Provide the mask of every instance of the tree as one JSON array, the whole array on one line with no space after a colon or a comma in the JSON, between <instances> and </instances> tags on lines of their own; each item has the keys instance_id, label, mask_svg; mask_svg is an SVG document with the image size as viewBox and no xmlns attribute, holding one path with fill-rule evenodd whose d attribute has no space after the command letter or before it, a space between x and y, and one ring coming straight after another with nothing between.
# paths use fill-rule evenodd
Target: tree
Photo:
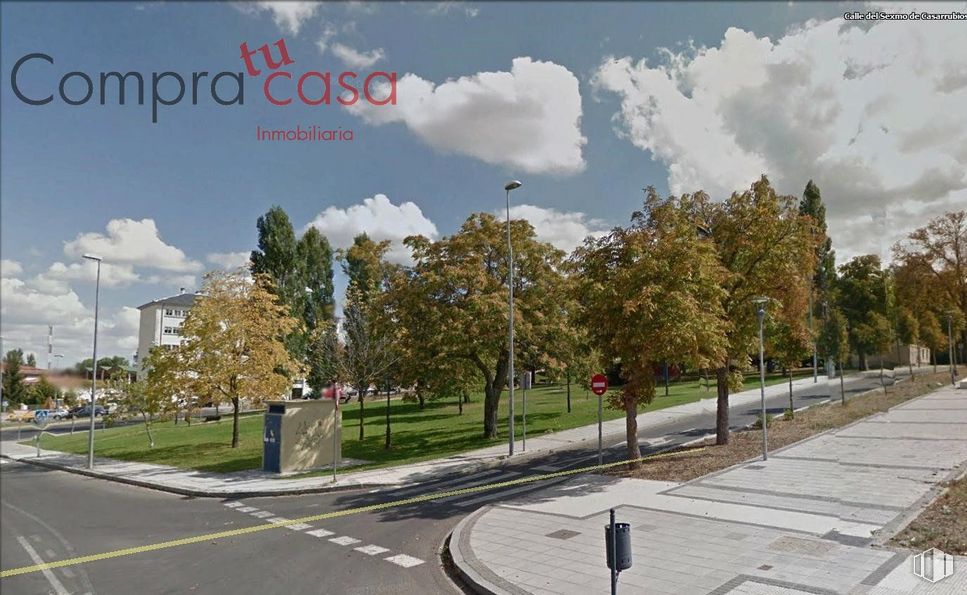
<instances>
[{"instance_id":1,"label":"tree","mask_svg":"<svg viewBox=\"0 0 967 595\"><path fill-rule=\"evenodd\" d=\"M787 376L789 392L789 417L794 417L792 370L800 366L803 359L809 354L813 339L802 318L786 319L784 310L780 310L769 318L769 339L767 347L769 353L782 369ZM799 311L801 306L792 310ZM800 300L806 297L800 296Z\"/></svg>"},{"instance_id":2,"label":"tree","mask_svg":"<svg viewBox=\"0 0 967 595\"><path fill-rule=\"evenodd\" d=\"M836 280L835 259L835 252L832 248L832 241L827 234L826 209L821 197L820 189L810 179L804 190L802 199L799 205L800 214L810 216L813 225L811 232L816 241L815 250L815 273L813 277L813 286L818 294L815 304L820 304L827 296Z\"/></svg>"},{"instance_id":3,"label":"tree","mask_svg":"<svg viewBox=\"0 0 967 595\"><path fill-rule=\"evenodd\" d=\"M6 352L3 362L4 366L2 383L3 382L2 390L3 398L15 403L22 403L26 401L29 395L20 370L23 364L23 352L20 348Z\"/></svg>"},{"instance_id":4,"label":"tree","mask_svg":"<svg viewBox=\"0 0 967 595\"><path fill-rule=\"evenodd\" d=\"M30 353L27 355L26 362L26 366L28 367L32 367L36 368L37 364L36 359L36 357L34 353Z\"/></svg>"},{"instance_id":5,"label":"tree","mask_svg":"<svg viewBox=\"0 0 967 595\"><path fill-rule=\"evenodd\" d=\"M145 379L129 382L125 379L115 379L112 383L112 388L120 397L119 407L125 412L140 415L143 423L148 441L149 448L154 448L155 444L151 430L153 421L172 406L171 395L163 390L156 390L158 385Z\"/></svg>"},{"instance_id":6,"label":"tree","mask_svg":"<svg viewBox=\"0 0 967 595\"><path fill-rule=\"evenodd\" d=\"M266 275L271 281L271 291L279 297L280 303L287 307L287 314L302 319L306 309L306 291L305 268L299 257L299 246L289 217L281 207L276 205L257 219L258 247L251 252L249 268L253 275ZM302 333L294 332L286 336L285 341L287 348L294 358L301 360L305 356L306 338Z\"/></svg>"},{"instance_id":7,"label":"tree","mask_svg":"<svg viewBox=\"0 0 967 595\"><path fill-rule=\"evenodd\" d=\"M665 361L683 361L698 367L722 360L726 351L726 327L722 308L723 290L721 285L725 272L717 261L714 245L697 234L692 213L693 196L660 199L653 188L648 188L643 210L633 213L629 228L616 228L604 238L587 240L576 256L579 262L579 299L583 307L580 316L592 342L608 361L620 360L623 387L609 398L609 406L625 411L628 460L640 459L636 419L638 406L649 402L655 397L655 368Z\"/></svg>"},{"instance_id":8,"label":"tree","mask_svg":"<svg viewBox=\"0 0 967 595\"><path fill-rule=\"evenodd\" d=\"M805 318L807 312L793 296L808 295L809 280L815 273L816 243L825 240L815 232L812 216L800 214L795 198L777 194L764 175L748 191L732 194L724 203L711 203L703 193L695 203L695 219L714 241L720 264L726 271L721 286L723 290L721 308L726 324L723 334L727 344L725 355L716 367L717 385L716 437L718 445L729 442L729 392L742 386L742 370L749 366L749 353L757 350L758 328L754 298L764 296L779 304L787 319Z\"/></svg>"},{"instance_id":9,"label":"tree","mask_svg":"<svg viewBox=\"0 0 967 595\"><path fill-rule=\"evenodd\" d=\"M51 384L46 378L42 377L28 389L28 393L30 401L43 407L51 407L61 396L61 389Z\"/></svg>"},{"instance_id":10,"label":"tree","mask_svg":"<svg viewBox=\"0 0 967 595\"><path fill-rule=\"evenodd\" d=\"M931 354L931 359L934 369L934 373L937 373L937 361L936 357L937 353L947 348L947 335L942 328L940 321L936 315L930 310L926 310L922 312L918 322L918 334L922 341L929 347Z\"/></svg>"},{"instance_id":11,"label":"tree","mask_svg":"<svg viewBox=\"0 0 967 595\"><path fill-rule=\"evenodd\" d=\"M843 373L850 352L848 328L845 316L838 309L832 309L828 314L822 329L822 344L827 347L826 356L836 362L840 368L841 400L845 407L845 391Z\"/></svg>"},{"instance_id":12,"label":"tree","mask_svg":"<svg viewBox=\"0 0 967 595\"><path fill-rule=\"evenodd\" d=\"M959 310L960 316L967 318L967 209L947 213L930 221L925 227L918 229L909 235L906 241L897 243L893 248L894 259L900 263L914 266L926 272L937 291L942 297L942 304L938 304L938 314L943 312L947 307ZM967 329L962 329L961 341L967 345Z\"/></svg>"},{"instance_id":13,"label":"tree","mask_svg":"<svg viewBox=\"0 0 967 595\"><path fill-rule=\"evenodd\" d=\"M233 406L232 448L238 447L240 402L244 399L253 405L267 398L277 398L289 392L292 376L301 372L301 364L293 358L283 340L298 329L299 322L291 316L289 307L282 303L268 274L256 273L250 281L242 271L231 272L216 271L206 274L201 293L181 328L183 344L174 350L172 377L177 381L186 382L192 395L208 398L215 404L226 398Z\"/></svg>"},{"instance_id":14,"label":"tree","mask_svg":"<svg viewBox=\"0 0 967 595\"><path fill-rule=\"evenodd\" d=\"M298 242L297 249L298 259L302 269L302 280L306 291L303 297L303 310L300 315L308 334L332 320L334 311L333 282L333 251L327 239L314 227L309 227Z\"/></svg>"},{"instance_id":15,"label":"tree","mask_svg":"<svg viewBox=\"0 0 967 595\"><path fill-rule=\"evenodd\" d=\"M468 360L477 369L484 380L484 437L497 437L497 415L500 398L508 379L509 359L507 329L508 259L506 227L491 214L478 213L470 216L455 234L436 241L420 236L407 237L404 243L412 249L416 263L411 271L410 288L414 295L408 303L423 319L419 329L407 326L407 332L422 332L428 335L420 340L434 346L437 357ZM550 346L563 332L566 316L560 305L565 297L565 283L562 273L564 254L549 244L537 240L533 227L526 221L518 220L511 223L514 263L515 333L519 346Z\"/></svg>"},{"instance_id":16,"label":"tree","mask_svg":"<svg viewBox=\"0 0 967 595\"><path fill-rule=\"evenodd\" d=\"M840 275L837 285L837 305L845 317L849 331L850 346L857 355L860 370L868 370L867 356L872 354L881 353L890 345L888 314L889 307L887 276L881 268L879 256L875 255L866 255L856 257L840 267Z\"/></svg>"},{"instance_id":17,"label":"tree","mask_svg":"<svg viewBox=\"0 0 967 595\"><path fill-rule=\"evenodd\" d=\"M897 323L897 336L899 341L906 345L918 345L920 340L919 333L919 321L909 309L903 308L898 310ZM915 377L911 358L908 362L911 378Z\"/></svg>"}]
</instances>

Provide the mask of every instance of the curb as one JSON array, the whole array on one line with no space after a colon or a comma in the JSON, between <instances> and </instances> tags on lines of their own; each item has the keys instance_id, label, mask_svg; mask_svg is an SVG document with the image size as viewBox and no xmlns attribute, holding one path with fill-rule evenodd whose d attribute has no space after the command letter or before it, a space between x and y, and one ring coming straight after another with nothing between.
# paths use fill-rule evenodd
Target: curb
<instances>
[{"instance_id":1,"label":"curb","mask_svg":"<svg viewBox=\"0 0 967 595\"><path fill-rule=\"evenodd\" d=\"M453 563L453 567L461 581L474 593L478 595L529 595L528 592L500 578L488 568L477 561L469 543L470 534L477 519L490 510L491 506L484 506L460 521L450 535L448 550Z\"/></svg>"}]
</instances>

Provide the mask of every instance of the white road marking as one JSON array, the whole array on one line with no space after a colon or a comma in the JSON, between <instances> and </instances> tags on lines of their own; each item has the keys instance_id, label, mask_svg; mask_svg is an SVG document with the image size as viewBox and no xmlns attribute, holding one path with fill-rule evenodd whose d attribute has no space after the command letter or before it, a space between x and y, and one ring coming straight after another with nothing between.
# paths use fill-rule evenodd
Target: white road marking
<instances>
[{"instance_id":1,"label":"white road marking","mask_svg":"<svg viewBox=\"0 0 967 595\"><path fill-rule=\"evenodd\" d=\"M352 537L346 536L342 536L338 537L329 539L330 542L345 546L351 545L360 542L361 540Z\"/></svg>"},{"instance_id":2,"label":"white road marking","mask_svg":"<svg viewBox=\"0 0 967 595\"><path fill-rule=\"evenodd\" d=\"M299 531L312 528L312 525L304 523L298 523L294 524L286 525L286 528L294 530Z\"/></svg>"},{"instance_id":3,"label":"white road marking","mask_svg":"<svg viewBox=\"0 0 967 595\"><path fill-rule=\"evenodd\" d=\"M397 565L406 568L416 566L424 563L423 560L403 554L398 554L384 559Z\"/></svg>"},{"instance_id":4,"label":"white road marking","mask_svg":"<svg viewBox=\"0 0 967 595\"><path fill-rule=\"evenodd\" d=\"M474 487L491 483L498 483L503 481L507 481L522 474L516 471L508 471L498 477L492 477L484 479L478 479L451 484L441 489L445 491L457 490ZM466 494L458 494L460 495L447 496L430 501L435 504L443 503L458 499L466 496Z\"/></svg>"},{"instance_id":5,"label":"white road marking","mask_svg":"<svg viewBox=\"0 0 967 595\"><path fill-rule=\"evenodd\" d=\"M430 486L422 484L411 484L405 487L399 489L389 488L381 489L376 491L391 493L394 497L398 498L405 497L411 494L417 494L430 493L436 491L443 491L450 488L453 485L459 485L467 481L477 480L485 477L497 475L504 473L504 469L491 469L467 476L455 478L456 482L444 482Z\"/></svg>"},{"instance_id":6,"label":"white road marking","mask_svg":"<svg viewBox=\"0 0 967 595\"><path fill-rule=\"evenodd\" d=\"M356 552L357 551L367 554L371 556L376 555L390 551L389 549L376 545L368 545L366 546L354 548Z\"/></svg>"},{"instance_id":7,"label":"white road marking","mask_svg":"<svg viewBox=\"0 0 967 595\"><path fill-rule=\"evenodd\" d=\"M56 557L56 553L51 549L47 548L46 550L45 548L45 555L49 558L54 558Z\"/></svg>"},{"instance_id":8,"label":"white road marking","mask_svg":"<svg viewBox=\"0 0 967 595\"><path fill-rule=\"evenodd\" d=\"M259 510L258 508L249 506L246 506L235 509L239 512L245 513L249 513L254 512Z\"/></svg>"},{"instance_id":9,"label":"white road marking","mask_svg":"<svg viewBox=\"0 0 967 595\"><path fill-rule=\"evenodd\" d=\"M232 501L228 502L224 502L223 505L229 508L236 508L244 506L244 503L236 501Z\"/></svg>"},{"instance_id":10,"label":"white road marking","mask_svg":"<svg viewBox=\"0 0 967 595\"><path fill-rule=\"evenodd\" d=\"M453 505L460 507L465 507L488 501L505 497L509 495L534 489L536 485L535 483L528 483L516 488L499 491L494 493L488 494L460 502L457 502Z\"/></svg>"},{"instance_id":11,"label":"white road marking","mask_svg":"<svg viewBox=\"0 0 967 595\"><path fill-rule=\"evenodd\" d=\"M69 592L65 589L63 585L50 569L45 568L41 570L46 579L47 579L56 595L69 595ZM40 565L45 561L40 557L27 540L23 537L18 535L17 540L25 550L35 564Z\"/></svg>"},{"instance_id":12,"label":"white road marking","mask_svg":"<svg viewBox=\"0 0 967 595\"><path fill-rule=\"evenodd\" d=\"M258 518L266 518L274 516L274 513L267 511L259 511L251 513L251 516Z\"/></svg>"},{"instance_id":13,"label":"white road marking","mask_svg":"<svg viewBox=\"0 0 967 595\"><path fill-rule=\"evenodd\" d=\"M285 518L281 517L272 517L267 519L269 522L277 524L285 524L290 522L290 519Z\"/></svg>"},{"instance_id":14,"label":"white road marking","mask_svg":"<svg viewBox=\"0 0 967 595\"><path fill-rule=\"evenodd\" d=\"M311 531L307 531L306 534L321 538L326 537L333 534L333 532L325 529L318 529Z\"/></svg>"}]
</instances>

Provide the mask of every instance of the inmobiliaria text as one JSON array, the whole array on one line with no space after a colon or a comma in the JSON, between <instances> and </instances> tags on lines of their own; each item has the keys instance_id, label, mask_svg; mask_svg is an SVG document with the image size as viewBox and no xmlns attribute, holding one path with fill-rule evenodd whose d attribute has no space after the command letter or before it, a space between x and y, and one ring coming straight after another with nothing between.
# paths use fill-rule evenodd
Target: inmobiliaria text
<instances>
[{"instance_id":1,"label":"inmobiliaria text","mask_svg":"<svg viewBox=\"0 0 967 595\"><path fill-rule=\"evenodd\" d=\"M71 71L60 76L56 94L67 105L78 106L97 101L101 105L145 104L146 79L150 81L151 122L158 123L160 109L187 101L194 105L210 101L220 106L241 106L245 104L246 79L263 77L261 89L267 101L275 106L284 107L296 102L311 106L328 106L335 102L344 106L351 106L362 100L375 106L397 105L397 72L376 71L365 75L352 71L338 73L312 70L297 73L284 39L280 39L272 44L265 44L253 50L244 41L240 46L240 57L246 67L244 72L221 71L213 75L207 71L194 71L189 77L173 71L150 72L150 76L134 71L123 73L117 71L103 72L93 75L79 71ZM13 92L22 102L35 106L43 106L55 101L55 88L40 92L28 83L32 74L47 75L39 70L56 66L54 57L40 52L23 55L14 65L10 77Z\"/></svg>"}]
</instances>

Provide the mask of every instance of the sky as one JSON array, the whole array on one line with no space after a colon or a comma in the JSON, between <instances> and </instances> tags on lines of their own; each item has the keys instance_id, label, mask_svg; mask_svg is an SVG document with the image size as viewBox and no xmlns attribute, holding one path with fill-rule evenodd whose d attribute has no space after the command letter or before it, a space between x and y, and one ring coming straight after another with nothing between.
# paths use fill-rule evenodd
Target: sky
<instances>
[{"instance_id":1,"label":"sky","mask_svg":"<svg viewBox=\"0 0 967 595\"><path fill-rule=\"evenodd\" d=\"M241 266L257 242L255 219L275 204L286 209L298 234L314 224L337 249L347 247L357 232L392 241L391 259L409 262L401 240L412 233L436 238L453 233L473 211L502 212L505 181L519 178L524 185L513 193L512 216L529 219L540 238L570 251L586 237L626 223L648 185L665 194L704 190L720 200L766 174L782 193L799 196L809 178L820 185L839 262L866 252L888 257L891 244L942 212L967 205L967 21L846 21L845 11L967 12L967 3L765 3L463 3L161 2L49 3L5 2L0 5L0 274L0 329L4 350L20 347L46 365L47 325L54 325L54 349L65 366L90 355L93 334L94 266L80 257L93 251L102 257L98 354L131 356L136 348L139 304L200 286L205 270ZM293 77L272 82L273 96L296 98L286 106L271 105L262 88L271 71L259 53L252 58L259 75L245 74L243 105L218 105L207 82L219 72L247 72L239 46L253 50L282 39L292 63L279 67ZM396 105L337 104L337 76L350 69L362 79L377 71L397 73ZM157 106L157 122L152 122L152 73L177 72L189 84L180 103ZM146 103L138 106L133 85L124 106L111 86L100 104L99 74L113 71L142 73ZM256 131L297 128L352 132L352 141L283 142L258 140ZM331 105L305 105L294 91L300 75L331 71L334 87ZM28 99L53 98L42 106L19 100L10 81L16 61L33 52L52 57L27 61L18 73L18 89ZM170 101L179 89L171 76L158 83L159 96ZM236 96L233 79L223 77L216 92L223 101ZM93 97L78 106L87 91L79 74L60 80L76 70L93 79ZM209 72L197 87L197 105L191 102L192 72ZM318 78L309 78L305 95L318 97ZM373 97L386 97L387 87L376 80ZM346 285L337 272L337 299Z\"/></svg>"}]
</instances>

